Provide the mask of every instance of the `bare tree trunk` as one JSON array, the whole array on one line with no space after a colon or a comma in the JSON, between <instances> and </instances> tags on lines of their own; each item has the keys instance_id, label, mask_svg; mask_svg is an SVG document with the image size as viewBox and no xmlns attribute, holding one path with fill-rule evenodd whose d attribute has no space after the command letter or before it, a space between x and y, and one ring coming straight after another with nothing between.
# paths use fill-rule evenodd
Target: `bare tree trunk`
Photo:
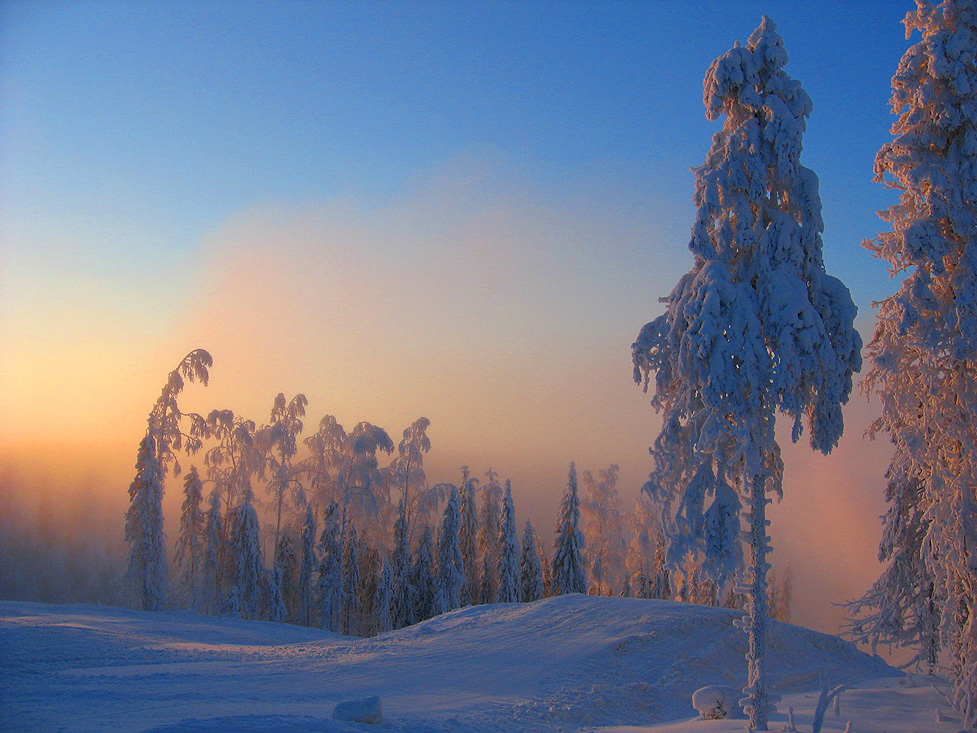
<instances>
[{"instance_id":1,"label":"bare tree trunk","mask_svg":"<svg viewBox=\"0 0 977 733\"><path fill-rule=\"evenodd\" d=\"M766 667L769 615L767 575L770 568L767 557L771 549L767 532L766 505L769 501L765 493L766 475L760 474L750 479L749 513L747 517L749 524L748 537L751 549L750 581L747 589L749 597L749 613L740 625L749 634L749 649L746 657L748 665L748 685L743 691L746 696L744 708L750 718L750 727L758 731L768 731L769 716L775 707L771 704L777 699L769 694Z\"/></svg>"}]
</instances>

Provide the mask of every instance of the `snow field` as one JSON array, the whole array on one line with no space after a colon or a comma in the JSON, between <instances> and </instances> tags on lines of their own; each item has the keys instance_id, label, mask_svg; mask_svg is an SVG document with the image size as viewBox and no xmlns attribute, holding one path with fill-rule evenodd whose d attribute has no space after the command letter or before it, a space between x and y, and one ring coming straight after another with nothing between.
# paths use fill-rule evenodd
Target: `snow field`
<instances>
[{"instance_id":1,"label":"snow field","mask_svg":"<svg viewBox=\"0 0 977 733\"><path fill-rule=\"evenodd\" d=\"M336 703L379 695L386 721L375 729L415 731L673 730L678 731L744 730L746 720L694 721L691 692L707 684L740 686L746 675L745 634L732 625L739 612L672 602L570 595L532 603L469 607L376 638L356 639L297 626L201 616L178 612L144 613L115 608L0 602L0 730L138 731L149 730L365 730L364 726L331 720ZM903 687L895 669L836 638L791 625L774 623L769 660L776 691L787 696L770 729L780 730L789 703L795 706L799 730L809 730L819 674L850 686L887 676L892 684L881 692L876 686L843 693L841 718L829 711L827 730L842 730L849 715L857 717L854 731L956 733L960 724L936 723L937 695L929 686ZM868 722L883 699L891 721L905 726L881 727Z\"/></svg>"}]
</instances>

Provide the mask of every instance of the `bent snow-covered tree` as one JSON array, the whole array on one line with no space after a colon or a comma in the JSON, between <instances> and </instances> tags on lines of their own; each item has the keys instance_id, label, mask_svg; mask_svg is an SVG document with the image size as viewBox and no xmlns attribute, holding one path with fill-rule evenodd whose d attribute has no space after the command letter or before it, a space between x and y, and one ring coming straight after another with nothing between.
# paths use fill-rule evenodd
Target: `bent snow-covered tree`
<instances>
[{"instance_id":1,"label":"bent snow-covered tree","mask_svg":"<svg viewBox=\"0 0 977 733\"><path fill-rule=\"evenodd\" d=\"M166 599L168 571L166 556L162 506L163 484L168 465L173 462L175 475L179 475L180 467L174 451L184 447L192 453L199 449L207 432L204 420L192 413L189 433L183 433L180 423L182 416L177 400L185 385L184 378L207 385L212 359L208 352L198 349L189 353L169 375L159 397L150 412L146 434L140 443L137 455L136 475L129 489L130 505L126 513L125 540L130 546L125 577L126 592L136 607L146 610L162 610Z\"/></svg>"},{"instance_id":2,"label":"bent snow-covered tree","mask_svg":"<svg viewBox=\"0 0 977 733\"><path fill-rule=\"evenodd\" d=\"M876 158L876 179L902 192L898 203L880 214L893 228L865 245L890 264L894 275L906 274L899 291L881 303L875 335L870 345L871 367L864 386L881 397L883 413L872 429L888 433L895 445L887 494L889 504L881 553L893 562L865 600L879 612L865 629L884 638L914 642L925 662L935 657L932 627L939 626L938 641L949 654L953 696L967 726L977 725L977 424L973 419L977 411L977 4L972 0L947 0L939 4L921 2L906 18L907 35L919 31L923 38L906 52L893 79L894 140L883 145Z\"/></svg>"},{"instance_id":3,"label":"bent snow-covered tree","mask_svg":"<svg viewBox=\"0 0 977 733\"><path fill-rule=\"evenodd\" d=\"M841 406L850 396L853 372L860 368L860 338L852 326L856 310L846 286L825 273L821 252L822 219L817 176L800 163L801 139L813 104L803 88L784 71L788 58L774 24L766 17L745 46L736 46L711 64L704 81L704 100L709 120L725 116L724 128L716 134L704 165L695 170L697 215L689 245L695 263L668 297L666 313L643 328L632 348L635 380L648 387L651 372L656 372L653 406L663 413L663 427L652 449L655 465L647 488L665 504L674 560L696 552L719 584L732 578L741 560L739 541L741 499L745 502L750 554L748 579L749 617L743 623L749 634L747 708L753 728L765 731L773 700L767 689L765 652L768 608L767 585L769 542L766 515L767 494L781 495L783 466L774 432L777 411L793 420L793 440L799 439L806 418L813 449L829 453L844 431Z\"/></svg>"}]
</instances>

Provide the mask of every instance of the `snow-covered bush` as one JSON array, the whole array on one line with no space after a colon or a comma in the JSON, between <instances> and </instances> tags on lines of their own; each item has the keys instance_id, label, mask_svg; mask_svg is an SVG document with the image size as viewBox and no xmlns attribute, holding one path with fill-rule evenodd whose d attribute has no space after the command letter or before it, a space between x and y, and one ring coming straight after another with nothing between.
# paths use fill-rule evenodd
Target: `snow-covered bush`
<instances>
[{"instance_id":1,"label":"snow-covered bush","mask_svg":"<svg viewBox=\"0 0 977 733\"><path fill-rule=\"evenodd\" d=\"M739 691L734 688L719 686L705 686L695 691L692 696L692 705L699 713L702 718L709 719L720 719L729 717L739 711L738 700L740 696Z\"/></svg>"}]
</instances>

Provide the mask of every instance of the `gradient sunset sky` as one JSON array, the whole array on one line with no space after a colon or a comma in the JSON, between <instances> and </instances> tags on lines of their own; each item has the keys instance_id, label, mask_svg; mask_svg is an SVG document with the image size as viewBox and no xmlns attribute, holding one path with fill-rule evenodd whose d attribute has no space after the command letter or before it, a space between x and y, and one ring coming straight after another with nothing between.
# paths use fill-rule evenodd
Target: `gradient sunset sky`
<instances>
[{"instance_id":1,"label":"gradient sunset sky","mask_svg":"<svg viewBox=\"0 0 977 733\"><path fill-rule=\"evenodd\" d=\"M193 347L207 348L215 359L211 386L187 390L188 408L226 407L265 421L277 392L309 396L309 429L327 412L348 426L369 419L396 437L420 414L432 419L431 479L456 481L461 463L512 477L519 513L549 529L570 460L593 472L614 461L622 467L621 493L633 498L652 466L647 451L660 424L646 397L631 381L630 344L692 261L686 246L694 216L692 166L701 165L720 123L707 121L702 104L702 78L713 59L750 35L765 13L777 23L791 59L788 68L815 101L801 160L821 177L826 267L851 288L866 342L875 323L871 305L895 289L884 266L859 245L884 227L875 212L897 201L895 193L872 181L874 153L890 136L889 81L908 45L901 22L912 2L443 2L32 2L0 3L0 461L110 461L106 496L124 497L138 439L167 372ZM794 618L807 625L833 631L841 614L829 604L859 595L878 573L875 557L889 445L862 436L876 406L854 397L844 442L830 458L813 457L805 444L787 450L786 499L773 509L774 563L791 563L798 584Z\"/></svg>"}]
</instances>

